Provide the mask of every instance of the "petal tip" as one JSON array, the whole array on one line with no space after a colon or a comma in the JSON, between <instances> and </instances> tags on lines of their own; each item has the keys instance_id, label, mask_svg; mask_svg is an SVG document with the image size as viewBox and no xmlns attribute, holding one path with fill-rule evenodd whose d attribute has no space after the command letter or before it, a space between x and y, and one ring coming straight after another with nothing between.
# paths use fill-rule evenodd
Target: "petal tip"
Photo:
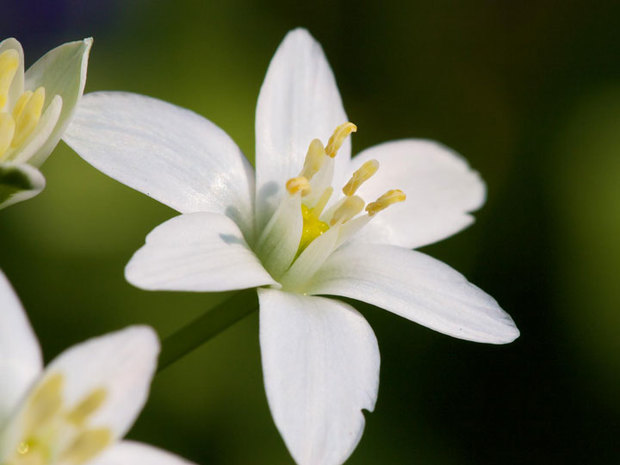
<instances>
[{"instance_id":1,"label":"petal tip","mask_svg":"<svg viewBox=\"0 0 620 465\"><path fill-rule=\"evenodd\" d=\"M160 351L160 343L158 335L153 328L147 325L131 325L119 331L119 336L144 351L144 353L156 358Z\"/></svg>"},{"instance_id":2,"label":"petal tip","mask_svg":"<svg viewBox=\"0 0 620 465\"><path fill-rule=\"evenodd\" d=\"M290 30L285 36L282 42L282 45L292 43L294 43L298 46L306 45L313 46L319 45L318 41L314 37L306 28L301 27L297 27L297 28Z\"/></svg>"}]
</instances>

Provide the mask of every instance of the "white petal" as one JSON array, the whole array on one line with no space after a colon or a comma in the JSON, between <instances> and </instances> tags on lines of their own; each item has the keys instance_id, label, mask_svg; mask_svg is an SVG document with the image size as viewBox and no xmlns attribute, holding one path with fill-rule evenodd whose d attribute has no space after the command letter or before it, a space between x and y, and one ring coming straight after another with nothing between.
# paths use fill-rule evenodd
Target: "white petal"
<instances>
[{"instance_id":1,"label":"white petal","mask_svg":"<svg viewBox=\"0 0 620 465\"><path fill-rule=\"evenodd\" d=\"M107 175L183 213L206 211L225 214L240 224L245 234L250 234L252 229L253 177L251 167L233 140L220 128L196 113L159 100L135 94L115 92L98 92L83 96L73 121L63 138L80 156Z\"/></svg>"},{"instance_id":2,"label":"white petal","mask_svg":"<svg viewBox=\"0 0 620 465\"><path fill-rule=\"evenodd\" d=\"M376 215L370 223L361 233L359 238L371 242L387 243L410 248L417 248L446 238L471 224L474 219L469 213L481 207L485 200L485 186L478 173L472 170L463 158L451 150L432 141L410 139L384 143L368 149L352 159L351 173L368 160L377 159L380 165L378 172L359 189L358 194L368 201L373 201L390 189L401 189L408 196L405 201L394 205Z\"/></svg>"},{"instance_id":3,"label":"white petal","mask_svg":"<svg viewBox=\"0 0 620 465\"><path fill-rule=\"evenodd\" d=\"M45 186L45 179L41 173L35 168L24 164L0 163L0 209L28 199L33 197L42 191Z\"/></svg>"},{"instance_id":4,"label":"white petal","mask_svg":"<svg viewBox=\"0 0 620 465\"><path fill-rule=\"evenodd\" d=\"M300 172L310 142L317 137L325 144L337 126L348 121L332 71L319 43L304 29L297 29L288 33L276 52L271 62L259 94L256 115L257 212L259 228L265 224L277 206L279 196L283 191L286 181ZM340 180L344 176L350 157L350 140L346 139L336 158L335 181Z\"/></svg>"},{"instance_id":5,"label":"white petal","mask_svg":"<svg viewBox=\"0 0 620 465\"><path fill-rule=\"evenodd\" d=\"M21 94L23 93L24 87L24 58L23 49L20 43L14 38L8 38L0 42L0 54L7 50L11 49L17 51L19 58L19 65L8 92L8 98L6 108L12 108Z\"/></svg>"},{"instance_id":6,"label":"white petal","mask_svg":"<svg viewBox=\"0 0 620 465\"><path fill-rule=\"evenodd\" d=\"M274 278L278 279L289 267L295 257L299 247L303 224L301 205L301 193L284 196L278 208L263 230L254 250L264 266Z\"/></svg>"},{"instance_id":7,"label":"white petal","mask_svg":"<svg viewBox=\"0 0 620 465\"><path fill-rule=\"evenodd\" d=\"M262 285L276 284L247 245L238 227L230 218L219 214L202 212L177 216L158 226L147 236L145 245L135 253L126 269L126 279L140 288L154 290L205 291L220 291L249 288Z\"/></svg>"},{"instance_id":8,"label":"white petal","mask_svg":"<svg viewBox=\"0 0 620 465\"><path fill-rule=\"evenodd\" d=\"M89 54L93 39L88 38L80 41L66 43L49 51L29 68L25 74L25 89L33 91L40 86L45 87L46 95L46 104L43 111L57 94L62 100L62 108L55 127L48 139L29 159L29 163L35 166L40 166L56 146L72 116L76 105L83 93L85 85Z\"/></svg>"},{"instance_id":9,"label":"white petal","mask_svg":"<svg viewBox=\"0 0 620 465\"><path fill-rule=\"evenodd\" d=\"M39 344L20 303L4 274L0 270L0 429L7 419L8 415L13 411L34 380L38 377L42 369L42 358Z\"/></svg>"},{"instance_id":10,"label":"white petal","mask_svg":"<svg viewBox=\"0 0 620 465\"><path fill-rule=\"evenodd\" d=\"M142 443L131 441L120 441L108 449L92 461L88 461L88 465L191 465L191 462L163 450Z\"/></svg>"},{"instance_id":11,"label":"white petal","mask_svg":"<svg viewBox=\"0 0 620 465\"><path fill-rule=\"evenodd\" d=\"M115 438L122 437L131 427L146 401L152 377L155 371L159 347L157 336L151 328L146 326L133 326L125 329L85 341L70 348L62 353L48 365L40 382L44 383L49 376L58 373L62 374L64 378L63 398L69 410L97 389L103 388L106 392L105 400L89 419L89 425L94 428L109 428Z\"/></svg>"},{"instance_id":12,"label":"white petal","mask_svg":"<svg viewBox=\"0 0 620 465\"><path fill-rule=\"evenodd\" d=\"M377 397L380 365L378 345L370 326L358 312L347 304L335 300L287 293L271 289L259 289L260 313L260 340L265 384L269 405L275 422L288 448L298 465L340 465L348 458L361 438L364 426L363 408L372 412Z\"/></svg>"},{"instance_id":13,"label":"white petal","mask_svg":"<svg viewBox=\"0 0 620 465\"><path fill-rule=\"evenodd\" d=\"M395 246L356 243L338 249L326 262L322 269L318 271L308 289L307 293L337 295L360 300L385 309L437 331L455 337L472 341L498 344L511 342L518 337L519 331L510 317L493 298L466 280L464 276L445 264L424 254Z\"/></svg>"}]
</instances>

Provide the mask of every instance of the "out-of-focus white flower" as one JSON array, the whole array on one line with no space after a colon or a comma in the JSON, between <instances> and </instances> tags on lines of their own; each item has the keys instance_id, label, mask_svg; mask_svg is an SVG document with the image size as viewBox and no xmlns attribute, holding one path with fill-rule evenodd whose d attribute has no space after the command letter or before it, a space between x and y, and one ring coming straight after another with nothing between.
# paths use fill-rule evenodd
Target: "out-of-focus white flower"
<instances>
[{"instance_id":1,"label":"out-of-focus white flower","mask_svg":"<svg viewBox=\"0 0 620 465\"><path fill-rule=\"evenodd\" d=\"M92 42L91 38L64 44L48 52L24 73L24 55L20 43L12 37L0 42L0 209L38 194L45 185L45 179L37 169L47 158L59 141L83 92L86 78L88 57Z\"/></svg>"},{"instance_id":2,"label":"out-of-focus white flower","mask_svg":"<svg viewBox=\"0 0 620 465\"><path fill-rule=\"evenodd\" d=\"M126 268L126 277L132 284L153 290L218 291L258 287L260 310L260 341L266 391L273 418L295 460L301 465L339 465L347 459L362 436L364 421L362 409L373 410L377 396L379 375L379 352L376 339L366 320L351 305L323 295L342 296L367 302L449 335L478 342L508 343L520 334L511 319L493 299L448 266L412 249L449 237L474 221L469 213L482 205L485 198L484 183L459 155L434 142L409 139L385 143L366 150L351 160L349 134L357 129L346 117L333 75L319 44L303 29L290 31L273 57L259 96L256 114L256 174L235 143L220 128L193 112L151 98L125 93L104 92L85 95L64 140L97 169L183 213L154 229Z\"/></svg>"},{"instance_id":3,"label":"out-of-focus white flower","mask_svg":"<svg viewBox=\"0 0 620 465\"><path fill-rule=\"evenodd\" d=\"M159 343L153 330L145 326L136 326L88 340L65 351L43 369L40 347L18 299L4 275L0 271L0 465L191 465L189 462L145 444L120 440L131 426L145 403L159 352Z\"/></svg>"}]
</instances>

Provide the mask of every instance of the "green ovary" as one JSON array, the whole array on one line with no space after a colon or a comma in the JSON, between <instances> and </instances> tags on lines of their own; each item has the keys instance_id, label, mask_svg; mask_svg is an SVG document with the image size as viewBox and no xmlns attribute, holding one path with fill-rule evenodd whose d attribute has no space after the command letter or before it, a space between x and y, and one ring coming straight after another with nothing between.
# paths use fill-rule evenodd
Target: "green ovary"
<instances>
[{"instance_id":1,"label":"green ovary","mask_svg":"<svg viewBox=\"0 0 620 465\"><path fill-rule=\"evenodd\" d=\"M297 253L298 256L310 243L329 229L328 224L320 220L318 216L313 210L302 204L301 209L302 209L303 227L299 247Z\"/></svg>"}]
</instances>

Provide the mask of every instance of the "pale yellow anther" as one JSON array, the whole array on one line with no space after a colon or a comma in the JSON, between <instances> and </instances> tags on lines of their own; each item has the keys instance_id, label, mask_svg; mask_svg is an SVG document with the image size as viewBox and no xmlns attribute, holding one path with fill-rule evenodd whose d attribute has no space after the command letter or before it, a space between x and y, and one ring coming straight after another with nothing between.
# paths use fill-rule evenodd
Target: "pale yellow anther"
<instances>
[{"instance_id":1,"label":"pale yellow anther","mask_svg":"<svg viewBox=\"0 0 620 465\"><path fill-rule=\"evenodd\" d=\"M381 196L374 202L370 203L366 206L366 210L371 217L395 203L401 202L406 200L406 196L405 193L398 189L393 189L395 190L390 190Z\"/></svg>"},{"instance_id":2,"label":"pale yellow anther","mask_svg":"<svg viewBox=\"0 0 620 465\"><path fill-rule=\"evenodd\" d=\"M29 404L26 413L26 431L32 431L45 426L60 410L62 406L62 391L64 383L64 378L61 374L57 373L48 377L36 390L29 400Z\"/></svg>"},{"instance_id":3,"label":"pale yellow anther","mask_svg":"<svg viewBox=\"0 0 620 465\"><path fill-rule=\"evenodd\" d=\"M326 154L332 158L334 158L342 145L345 139L353 132L357 132L357 126L351 122L347 122L337 127L332 135L329 140L327 145L325 149Z\"/></svg>"},{"instance_id":4,"label":"pale yellow anther","mask_svg":"<svg viewBox=\"0 0 620 465\"><path fill-rule=\"evenodd\" d=\"M39 87L34 93L30 92L25 92L18 101L13 111L13 116L15 120L15 134L11 146L16 147L20 146L32 132L37 125L40 119L45 99L45 88Z\"/></svg>"},{"instance_id":5,"label":"pale yellow anther","mask_svg":"<svg viewBox=\"0 0 620 465\"><path fill-rule=\"evenodd\" d=\"M330 225L333 226L337 224L341 224L347 222L358 214L363 210L365 203L360 197L356 196L352 196L350 197L346 197L342 204L337 208L332 217L330 221Z\"/></svg>"},{"instance_id":6,"label":"pale yellow anther","mask_svg":"<svg viewBox=\"0 0 620 465\"><path fill-rule=\"evenodd\" d=\"M19 55L17 51L12 49L9 49L0 54L0 110L6 105L8 97L8 93L14 77L19 65Z\"/></svg>"},{"instance_id":7,"label":"pale yellow anther","mask_svg":"<svg viewBox=\"0 0 620 465\"><path fill-rule=\"evenodd\" d=\"M71 422L77 425L82 425L104 402L107 396L107 391L103 388L97 388L79 402L67 415L67 419Z\"/></svg>"},{"instance_id":8,"label":"pale yellow anther","mask_svg":"<svg viewBox=\"0 0 620 465\"><path fill-rule=\"evenodd\" d=\"M286 184L286 188L291 195L298 193L296 192L301 192L303 196L309 194L310 190L310 184L307 178L303 176L300 176L289 179Z\"/></svg>"},{"instance_id":9,"label":"pale yellow anther","mask_svg":"<svg viewBox=\"0 0 620 465\"><path fill-rule=\"evenodd\" d=\"M111 443L112 439L112 434L110 430L106 428L83 430L66 449L60 455L60 462L78 465L85 463L97 455Z\"/></svg>"},{"instance_id":10,"label":"pale yellow anther","mask_svg":"<svg viewBox=\"0 0 620 465\"><path fill-rule=\"evenodd\" d=\"M2 112L0 115L0 161L3 155L9 147L13 138L14 133L15 129L15 123L12 116L10 114Z\"/></svg>"},{"instance_id":11,"label":"pale yellow anther","mask_svg":"<svg viewBox=\"0 0 620 465\"><path fill-rule=\"evenodd\" d=\"M359 169L355 171L350 179L347 183L342 190L346 196L350 196L354 195L358 188L366 181L376 173L379 168L379 162L373 159L364 163Z\"/></svg>"},{"instance_id":12,"label":"pale yellow anther","mask_svg":"<svg viewBox=\"0 0 620 465\"><path fill-rule=\"evenodd\" d=\"M300 176L302 176L309 180L320 170L324 163L326 155L323 145L319 139L314 139L310 144L308 149Z\"/></svg>"}]
</instances>

